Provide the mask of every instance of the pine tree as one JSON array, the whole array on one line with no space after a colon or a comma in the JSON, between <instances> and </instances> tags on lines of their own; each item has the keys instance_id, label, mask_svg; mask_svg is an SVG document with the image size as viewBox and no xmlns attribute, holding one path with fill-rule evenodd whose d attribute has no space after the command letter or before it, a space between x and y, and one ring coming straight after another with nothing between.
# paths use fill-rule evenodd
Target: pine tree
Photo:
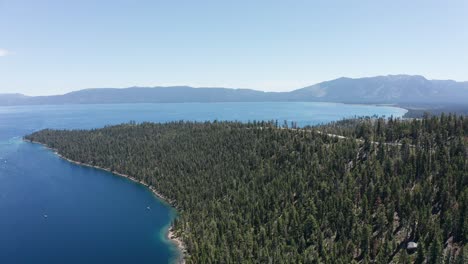
<instances>
[{"instance_id":1,"label":"pine tree","mask_svg":"<svg viewBox=\"0 0 468 264\"><path fill-rule=\"evenodd\" d=\"M417 252L417 256L415 262L415 264L423 264L425 260L425 255L424 246L422 242L419 242L418 245Z\"/></svg>"}]
</instances>

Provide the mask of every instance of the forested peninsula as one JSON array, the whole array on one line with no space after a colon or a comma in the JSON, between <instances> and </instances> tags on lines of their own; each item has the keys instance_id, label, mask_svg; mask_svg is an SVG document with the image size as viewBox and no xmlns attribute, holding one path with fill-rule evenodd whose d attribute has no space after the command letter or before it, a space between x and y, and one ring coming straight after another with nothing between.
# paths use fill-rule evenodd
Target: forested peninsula
<instances>
[{"instance_id":1,"label":"forested peninsula","mask_svg":"<svg viewBox=\"0 0 468 264\"><path fill-rule=\"evenodd\" d=\"M418 120L380 119L366 118L347 120L316 127L297 128L295 124L290 125L273 122L174 122L162 124L146 123L130 123L90 130L43 130L24 137L54 149L65 158L131 176L148 184L173 203L180 213L174 224L174 231L184 242L187 248L186 262L191 263L451 263L467 264L468 252L466 241L468 233L468 117L442 114L438 117L426 117Z\"/></svg>"}]
</instances>

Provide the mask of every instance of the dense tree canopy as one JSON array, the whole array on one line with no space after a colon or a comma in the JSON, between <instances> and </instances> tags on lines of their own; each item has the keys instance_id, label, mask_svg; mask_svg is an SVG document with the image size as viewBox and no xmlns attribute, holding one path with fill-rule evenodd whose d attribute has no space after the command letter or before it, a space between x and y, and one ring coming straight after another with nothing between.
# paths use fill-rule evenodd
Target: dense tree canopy
<instances>
[{"instance_id":1,"label":"dense tree canopy","mask_svg":"<svg viewBox=\"0 0 468 264\"><path fill-rule=\"evenodd\" d=\"M466 263L468 254L465 244L468 234L468 164L467 160L468 132L468 119L452 115L405 121L395 119L361 119L347 120L323 126L300 129L279 127L276 122L256 122L245 124L234 122L175 122L163 124L144 123L140 124L131 123L91 130L44 130L28 135L26 139L44 143L68 158L133 176L148 183L169 199L173 200L180 213L174 224L176 232L183 238L190 254L186 260L190 263L312 263L394 262L439 263L446 261L453 263ZM408 241L415 241L419 245L416 252L406 251ZM326 133L343 135L347 138L339 138Z\"/></svg>"}]
</instances>

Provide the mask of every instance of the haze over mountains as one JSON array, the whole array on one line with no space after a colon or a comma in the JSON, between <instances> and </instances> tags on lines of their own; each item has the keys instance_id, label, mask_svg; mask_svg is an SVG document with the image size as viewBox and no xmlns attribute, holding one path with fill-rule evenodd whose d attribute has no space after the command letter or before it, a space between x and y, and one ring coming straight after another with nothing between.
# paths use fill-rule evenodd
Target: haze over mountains
<instances>
[{"instance_id":1,"label":"haze over mountains","mask_svg":"<svg viewBox=\"0 0 468 264\"><path fill-rule=\"evenodd\" d=\"M345 77L320 83L288 92L266 92L248 89L210 88L194 88L186 86L162 87L136 87L120 89L112 88L100 88L80 90L62 95L46 96L27 96L20 94L0 94L0 105L30 105L53 104L82 104L105 103L158 103L181 102L250 102L273 101L300 101L323 102L395 104L464 103L468 102L468 82L458 82L450 80L429 80L419 75L390 75L355 79Z\"/></svg>"}]
</instances>

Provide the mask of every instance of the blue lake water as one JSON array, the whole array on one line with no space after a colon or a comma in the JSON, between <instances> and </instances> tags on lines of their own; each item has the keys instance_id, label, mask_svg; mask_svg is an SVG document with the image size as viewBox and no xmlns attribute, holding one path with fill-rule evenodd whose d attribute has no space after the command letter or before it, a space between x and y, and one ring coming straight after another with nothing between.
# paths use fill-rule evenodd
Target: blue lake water
<instances>
[{"instance_id":1,"label":"blue lake water","mask_svg":"<svg viewBox=\"0 0 468 264\"><path fill-rule=\"evenodd\" d=\"M0 263L167 263L176 258L178 253L172 244L164 238L164 234L175 213L173 209L153 196L151 192L143 186L106 172L73 164L59 158L52 152L41 146L21 141L21 136L45 128L96 128L111 124L116 124L133 120L139 122L143 121L164 122L176 120L204 121L209 120L280 120L296 121L301 126L339 120L346 117L373 115L400 117L407 111L399 108L327 103L187 103L183 104L130 104L96 105L33 106L0 107Z\"/></svg>"}]
</instances>

